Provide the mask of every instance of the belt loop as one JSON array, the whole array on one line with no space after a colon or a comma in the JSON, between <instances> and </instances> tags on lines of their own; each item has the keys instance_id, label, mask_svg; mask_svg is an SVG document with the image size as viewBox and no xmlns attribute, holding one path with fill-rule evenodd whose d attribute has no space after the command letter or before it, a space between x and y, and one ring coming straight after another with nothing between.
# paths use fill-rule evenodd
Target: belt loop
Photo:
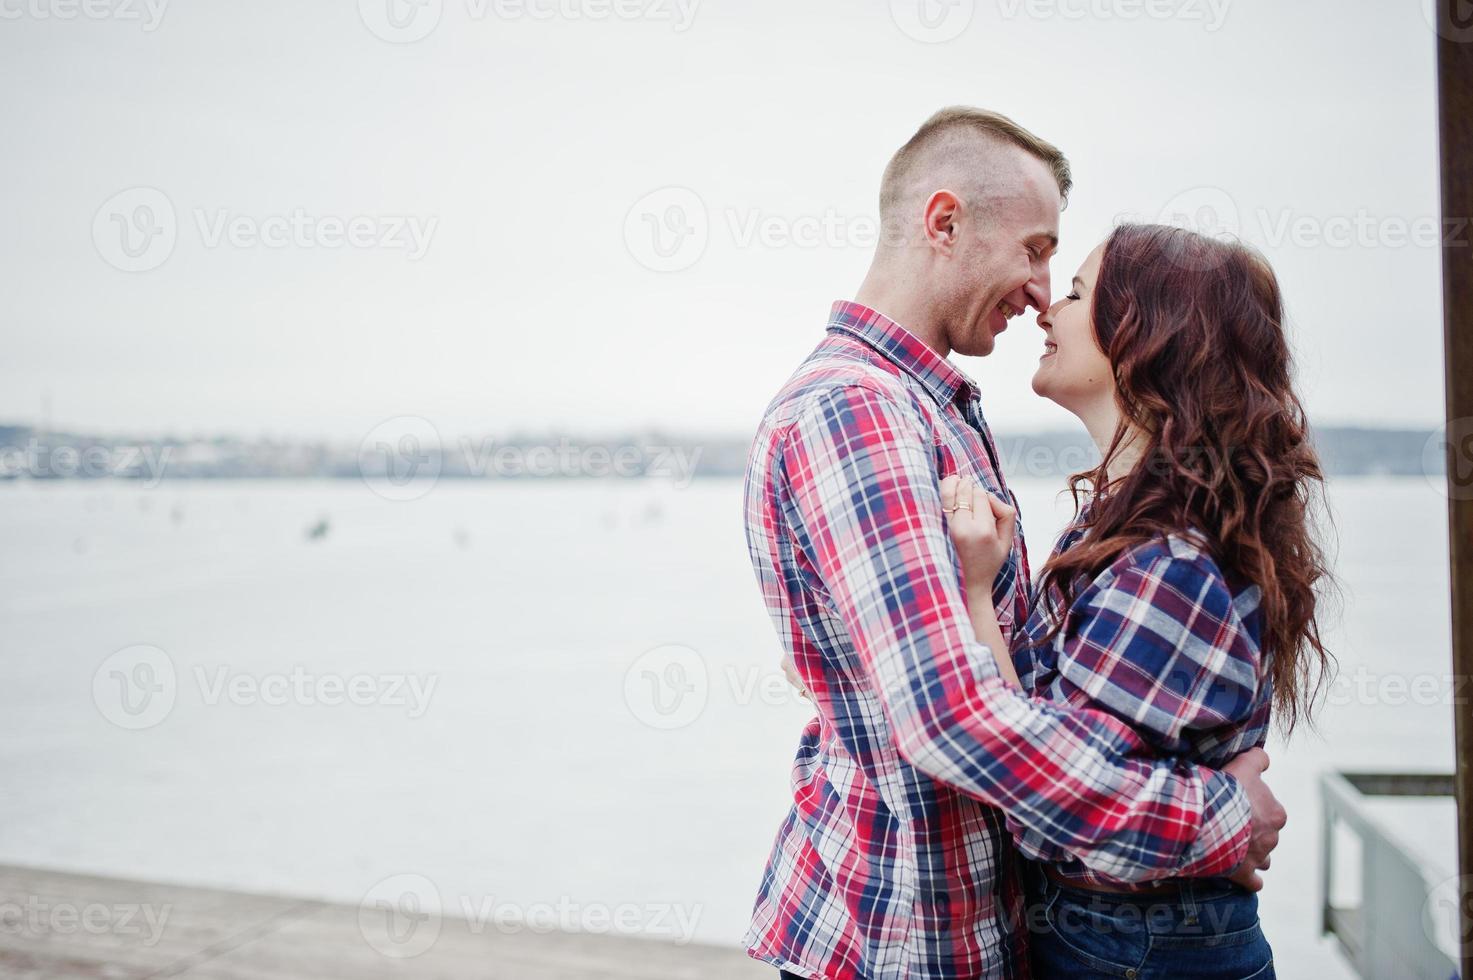
<instances>
[{"instance_id":1,"label":"belt loop","mask_svg":"<svg viewBox=\"0 0 1473 980\"><path fill-rule=\"evenodd\" d=\"M1198 924L1199 920L1197 885L1197 879L1186 878L1181 880L1180 895L1181 908L1183 913L1183 921L1185 925L1194 926Z\"/></svg>"}]
</instances>

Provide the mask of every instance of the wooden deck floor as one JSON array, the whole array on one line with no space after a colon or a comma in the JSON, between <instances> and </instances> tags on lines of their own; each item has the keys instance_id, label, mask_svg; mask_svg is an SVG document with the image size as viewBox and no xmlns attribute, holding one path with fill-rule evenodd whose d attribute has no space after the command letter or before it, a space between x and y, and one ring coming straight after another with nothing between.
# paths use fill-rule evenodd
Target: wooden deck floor
<instances>
[{"instance_id":1,"label":"wooden deck floor","mask_svg":"<svg viewBox=\"0 0 1473 980\"><path fill-rule=\"evenodd\" d=\"M613 978L669 980L774 979L777 971L748 959L740 950L588 933L511 931L454 917L401 917L389 926L387 911L295 899L0 866L0 977L15 978L246 980L297 980L301 978L379 978L569 980Z\"/></svg>"}]
</instances>

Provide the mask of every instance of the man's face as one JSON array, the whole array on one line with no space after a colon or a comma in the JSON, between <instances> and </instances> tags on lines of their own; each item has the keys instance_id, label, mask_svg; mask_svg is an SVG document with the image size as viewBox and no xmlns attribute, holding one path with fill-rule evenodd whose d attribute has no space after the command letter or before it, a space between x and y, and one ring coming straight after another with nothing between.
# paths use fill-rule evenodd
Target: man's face
<instances>
[{"instance_id":1,"label":"man's face","mask_svg":"<svg viewBox=\"0 0 1473 980\"><path fill-rule=\"evenodd\" d=\"M946 319L950 346L959 353L982 357L993 351L997 336L1007 328L1010 319L1031 307L1042 313L1050 304L1049 263L1057 247L1061 198L1053 175L1042 162L1020 150L1014 158L1020 172L1008 191L981 207L964 204L961 233L954 261L946 269L955 280L945 289L949 297Z\"/></svg>"}]
</instances>

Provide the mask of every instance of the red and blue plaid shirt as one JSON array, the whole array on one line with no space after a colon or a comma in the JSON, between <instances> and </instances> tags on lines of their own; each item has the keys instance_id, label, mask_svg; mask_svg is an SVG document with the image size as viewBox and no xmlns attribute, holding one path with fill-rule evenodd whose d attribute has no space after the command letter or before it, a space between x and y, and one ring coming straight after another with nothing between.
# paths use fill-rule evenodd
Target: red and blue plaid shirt
<instances>
[{"instance_id":1,"label":"red and blue plaid shirt","mask_svg":"<svg viewBox=\"0 0 1473 980\"><path fill-rule=\"evenodd\" d=\"M858 304L836 303L825 337L769 406L754 443L745 484L748 546L767 608L818 710L802 734L792 772L793 804L780 826L761 884L746 942L752 956L810 978L1025 977L1027 970L1021 887L1003 813L1058 850L1117 880L1225 873L1244 858L1249 834L1247 801L1230 776L1152 756L1151 747L1125 722L1107 712L1051 706L1030 698L1000 679L991 652L976 641L962 596L959 567L942 519L938 480L953 471L968 475L1016 505L1002 478L974 383L894 321ZM1021 531L996 584L994 598L1005 639L1027 619L1028 572Z\"/></svg>"},{"instance_id":2,"label":"red and blue plaid shirt","mask_svg":"<svg viewBox=\"0 0 1473 980\"><path fill-rule=\"evenodd\" d=\"M1067 610L1059 609L1057 591L1035 595L1029 619L1012 641L1012 659L1024 690L1053 703L1106 711L1131 726L1159 754L1219 768L1239 753L1265 743L1271 719L1272 685L1261 650L1261 589L1251 585L1232 585L1198 535L1185 533L1131 547L1075 593ZM1009 817L1008 824L1021 851L1054 864L1063 877L1121 888L1131 886L1094 871L1032 829ZM1054 546L1056 555L1076 546L1085 536L1088 506ZM1052 631L1061 618L1065 628Z\"/></svg>"}]
</instances>

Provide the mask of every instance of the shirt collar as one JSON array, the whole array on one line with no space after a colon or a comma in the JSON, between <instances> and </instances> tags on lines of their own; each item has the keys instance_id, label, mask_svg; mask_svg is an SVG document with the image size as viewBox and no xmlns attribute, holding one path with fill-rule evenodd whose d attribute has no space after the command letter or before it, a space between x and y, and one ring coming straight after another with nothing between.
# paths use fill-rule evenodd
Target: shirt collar
<instances>
[{"instance_id":1,"label":"shirt collar","mask_svg":"<svg viewBox=\"0 0 1473 980\"><path fill-rule=\"evenodd\" d=\"M871 347L918 380L941 405L949 405L961 395L973 400L979 392L974 381L913 334L885 315L862 304L841 300L834 303L827 329L831 332L847 333Z\"/></svg>"}]
</instances>

